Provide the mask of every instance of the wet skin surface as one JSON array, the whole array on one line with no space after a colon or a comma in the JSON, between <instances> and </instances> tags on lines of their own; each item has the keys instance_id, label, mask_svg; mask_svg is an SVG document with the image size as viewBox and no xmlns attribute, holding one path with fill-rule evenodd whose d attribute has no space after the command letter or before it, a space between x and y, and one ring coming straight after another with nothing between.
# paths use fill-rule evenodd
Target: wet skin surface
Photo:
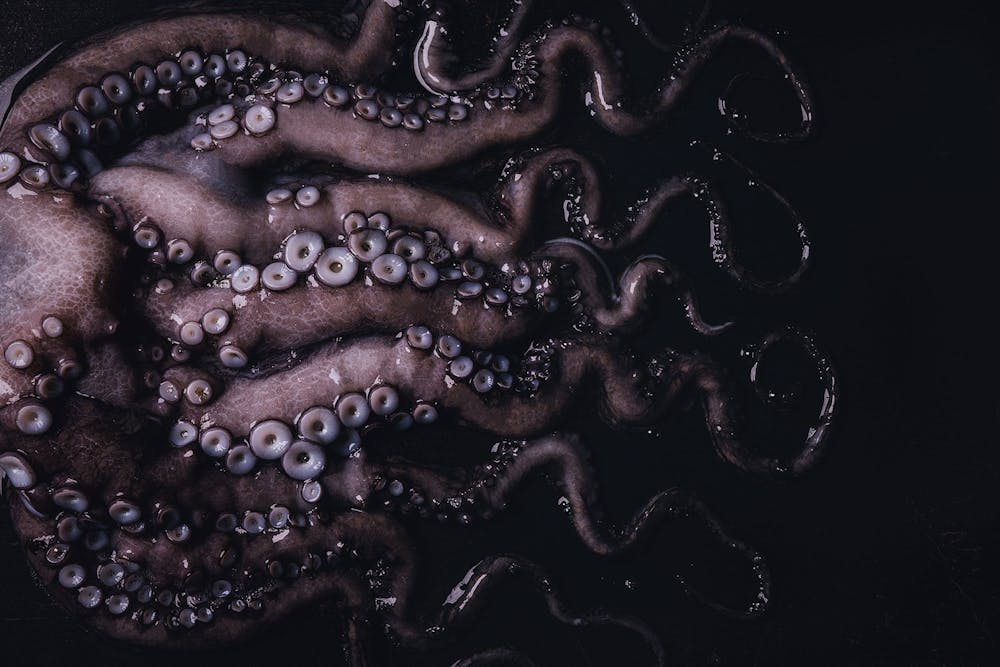
<instances>
[{"instance_id":1,"label":"wet skin surface","mask_svg":"<svg viewBox=\"0 0 1000 667\"><path fill-rule=\"evenodd\" d=\"M299 229L301 224L321 232L324 245L348 246L347 231L341 226L350 211L363 211L366 225L380 226L380 218L370 221L370 216L391 205L391 197L399 197L399 214L389 216L390 233L397 225L418 237L425 250L435 244L426 242L425 231L437 232L443 238L445 247L472 224L490 231L499 226L504 232L515 226L516 213L497 218L489 191L505 192L516 202L517 194L509 179L497 178L498 185L487 188L471 186L472 191L478 191L481 203L459 196L457 204L450 202L454 197L440 197L432 190L421 189L422 172L438 159L448 162L456 159L454 153L434 157L430 165L418 165L413 177L407 180L407 166L399 161L398 150L391 149L397 138L385 139L389 148L372 152L385 171L400 173L395 182L372 186L350 175L337 174L331 181L310 176L313 180L292 177L263 187L259 184L240 184L229 167L245 168L247 165L272 160L275 150L268 138L248 137L244 132L219 140L217 149L200 153L191 150L191 141L197 137L198 126L175 129L166 139L148 139L132 153L136 156L93 176L87 187L100 189L93 190L95 197L110 195L120 207L114 214L132 223L127 229L114 229L122 226L117 216L109 222L101 221L107 231L97 238L106 239L95 243L93 237L82 240L77 235L86 223L74 217L79 209L76 205L44 214L53 221L53 233L41 242L51 243L49 251L43 245L29 252L11 254L8 260L11 266L30 268L33 256L47 256L55 249L81 247L79 254L69 258L74 265L93 266L95 278L81 280L93 288L89 292L59 289L69 279L57 270L50 271L40 291L59 295L60 299L44 303L45 313L29 313L37 321L36 328L50 311L67 314L59 320L74 321L59 337L36 337L41 343L32 339L32 352L38 359L56 359L47 367L58 376L58 363L67 357L58 342L60 338L77 335L84 343L72 342L68 347L84 351L88 372L75 385L87 389L83 394L102 395L102 400L110 405L131 406L140 404L143 410L162 420L151 442L159 442L165 462L171 457L184 455L170 450L168 443L177 419L199 425L207 413L213 425L224 424L236 441L250 435L251 424L265 417L260 408L267 397L268 390L244 403L234 397L237 388L261 383L251 378L241 380L226 374L217 364L205 367L189 360L168 362L159 368L161 382L150 388L144 373L133 373L132 383L122 381L130 374L116 371L134 367L134 357L126 356L115 344L101 345L111 320L120 319L120 312L115 312L120 302L108 298L108 289L98 283L101 277L115 273L108 268L118 260L115 256L119 244L136 247L135 224L145 212L156 211L150 218L155 220L162 240L185 239L196 257L176 268L168 260L164 275L150 276L150 286L130 306L130 313L141 313L149 329L128 329L121 336L137 339L140 334L151 338L143 341L148 345L162 344L165 356L170 357L171 340L181 342L184 323L201 321L202 331L207 331L201 316L219 306L236 308L233 286L197 287L190 275L198 258L213 261L218 250L233 249L238 255L263 270L274 252L282 253L281 243L290 230ZM500 403L485 402L469 379L477 374L471 371L466 377L459 365L458 377L450 369L449 357L434 351L424 357L415 356L419 346L401 345L391 335L405 331L412 324L427 326L432 333L435 347L443 332L475 346L474 349L489 353L501 348L515 363L523 361L528 341L538 332L556 333L560 346L566 343L567 331L573 340L566 350L560 348L555 380L548 383L558 395L569 383L564 380L566 372L572 377L574 362L562 360L578 354L588 361L581 362L581 374L611 372L603 377L615 377L612 369L623 361L617 347L636 343L628 337L639 315L607 314L608 302L602 302L601 292L607 292L600 270L594 272L599 277L587 279L586 267L592 263L586 253L578 251L578 246L564 243L556 251L539 243L537 237L526 236L526 240L504 233L495 243L476 245L483 234L470 234L468 254L488 267L502 266L504 261L515 262L527 261L528 267L517 266L506 278L499 272L480 282L483 292L490 287L504 289L511 309L500 312L485 300L485 294L474 294L481 306L466 319L469 301L458 299L462 305L454 314L449 307L469 275L450 283L441 280L429 292L412 287L412 280L408 273L403 285L386 284L372 277L366 285L362 276L372 268L364 262L357 283L345 288L353 291L339 304L339 294L328 285L314 279L315 285L308 285L309 272L305 271L295 286L286 290L271 290L267 300L256 299L242 318L243 308L239 308L225 334L232 331L233 340L217 340L210 335L195 345L194 360L216 358L223 362L221 354L227 342L250 356L248 365L263 364L270 374L267 382L274 382L280 394L291 398L271 403L265 418L282 418L291 428L296 428L295 417L303 408L295 409L295 405L312 404L326 397L330 410L337 414L338 397L352 392L315 384L311 364L320 365L328 378L334 368L338 375L356 373L357 377L345 380L345 388L367 395L374 386L374 378L389 374L390 368L399 368L399 362L427 364L426 368L408 368L390 381L382 376L380 386L384 381L404 397L413 398L408 411L412 418L419 400L432 402L442 415L453 415L477 428L504 437L536 436L567 423L549 415L538 404L551 405L545 386L536 389L529 382L537 377L518 377L511 380L528 380L528 386L512 382L509 398L495 385L500 372L492 367L493 358L484 365L472 356L473 370L488 369L495 379L488 396L503 396ZM239 481L228 483L232 488L222 497L212 500L208 489L217 485L212 481L222 468L213 468L198 443L191 446L198 464L189 471L177 470L173 463L155 465L152 453L138 467L123 460L110 466L118 469L113 475L94 472L91 480L86 479L87 466L78 463L85 456L74 456L74 468L80 468L73 477L91 493L92 502L102 502L108 510L117 494L128 490L147 513L147 506L156 502L148 488L199 489L191 492L191 498L172 502L185 504L184 511L195 509L217 516L234 510L234 505L243 505L243 510L259 511L266 517L270 502L257 509L263 487L276 497L287 487L286 505L293 505L297 491L301 495L282 463L261 462L253 470L252 478L260 482L241 488ZM351 521L335 519L320 530L302 530L321 534L314 546L331 541L327 528L335 526L340 532L355 535L365 546L380 545L383 548L399 531L381 515L394 516L397 512L405 513L408 503L392 500L406 495L422 484L430 488L435 484L453 485L441 491L443 497L463 490L454 486L475 485L475 468L456 467L458 480L446 475L444 481L423 472L423 466L393 463L380 454L372 456L377 445L364 441L361 451L365 455L364 465L370 466L368 471L347 464L333 463L333 452L327 451L326 499L336 499L341 508L354 502L345 489L362 489L362 496L371 492L367 482L383 486L383 494L367 504L371 522L355 525ZM510 300L515 295L513 280L521 274L536 274L545 258L564 260L568 255L574 265L569 276L561 276L553 294L537 294L531 309L515 310ZM587 479L588 475L573 468L578 446L566 437L559 446L544 438L534 442L525 452L537 452L521 460L532 461L532 456L537 456L537 461L558 461L564 494L571 501L574 494L564 489L573 489L574 480ZM120 433L121 425L100 423L102 418L87 410L86 401L80 401L81 405L62 405L56 415L57 427L73 416L90 429L51 454L52 460L61 460L67 451L91 452L94 445L84 442L88 433ZM605 380L598 383L614 388L608 393L622 398L617 408L599 394L589 390L583 394L588 405L605 405L601 412L613 423L644 422L649 414L641 407L642 399L628 396L627 383L619 390ZM162 548L150 550L143 544L142 535L133 543L122 539L122 548L128 543L143 562L154 568L161 580L173 578L180 581L191 573L178 566L176 542L161 539ZM613 332L610 339L603 337L590 342L575 327L579 313L549 312L545 305L546 296L568 301L568 295L577 289L584 293L579 298L590 329L584 328L588 337L596 330ZM708 379L693 383L703 391L721 390L725 385L721 380L713 383L712 374L699 365L697 359L658 358L659 365L672 366L672 377L707 377ZM364 119L345 114L353 123L363 124L336 126L335 130L350 137L353 128L364 126L362 144L381 134L381 132L406 132L406 127L387 127L381 120L362 122ZM280 221L270 238L262 234L259 247L231 230L269 216ZM212 643L228 638L228 625L221 617L193 628L185 635L182 628L172 637L194 637L205 628L211 628L214 638L205 641ZM727 458L741 467L765 474L773 474L773 469L747 459L738 451ZM557 166L569 164L577 173L587 173L586 159L558 152ZM319 202L311 206L294 200L294 194L314 183L320 195ZM368 166L353 160L337 146L325 146L320 150L349 167ZM199 405L185 394L197 396L197 380L206 380L214 391L207 405ZM279 111L274 133L298 134L299 120L284 121ZM296 361L293 369L284 355L291 349L302 349L320 342L321 348L310 348L302 361ZM210 217L213 221L222 221L200 235L198 229L187 226L192 218ZM171 383L180 398L175 409L163 408L163 393L172 396L170 387L163 387L162 382ZM494 507L498 492L473 492L475 503ZM341 581L330 583L331 590L336 589L340 593L329 596L347 601L348 610L352 599L343 591L350 585ZM33 452L41 476L54 465L45 463L45 447ZM600 248L603 240L600 234L588 234L584 227L569 228ZM293 193L293 199L270 204L267 196L285 188ZM341 566L340 561L331 570L333 580L338 573L353 569L356 573L370 566L368 562L353 566ZM270 559L263 553L259 558L252 548L247 548L240 557L267 564ZM449 121L449 128L460 134L465 126L460 123L475 123L474 113L468 119ZM177 197L177 191L185 192L204 183L212 185L193 197ZM410 436L419 442L447 432L450 427L434 426L431 435ZM245 626L260 626L272 621L266 610ZM608 548L592 538L588 539L586 527L580 531L586 542L598 551ZM343 303L364 302L363 310L356 312L353 305L350 315L345 316ZM297 606L314 604L308 595L292 594ZM218 546L208 538L198 547L207 553ZM178 205L190 206L192 201L204 209L175 212ZM335 346L325 341L336 334L349 337ZM395 480L408 486L399 497L393 493ZM54 479L47 481L50 495L63 486ZM530 171L531 159L539 156L528 154L517 166L528 165L525 171ZM161 279L171 279L174 288L158 290ZM377 210L366 211L364 204L375 198L379 205ZM362 554L360 561L379 559L377 547L372 554ZM79 591L70 596L70 606L80 606ZM603 352L612 343L610 361L601 361ZM490 152L495 139L486 135L483 144ZM466 380L442 390L446 383L443 379ZM386 507L370 505L384 496L389 503ZM94 489L107 489L107 495L98 501ZM101 451L102 461L119 461L108 453ZM460 141L450 151L471 150ZM267 527L268 534L278 535L283 528ZM448 205L451 215L440 216L440 207ZM25 211L14 211L11 216L39 215ZM235 511L245 530L246 514ZM155 181L146 170L157 169L160 175ZM292 140L296 152L304 148L300 140ZM189 183L191 174L199 175L197 186ZM574 521L586 514L580 509L574 511ZM532 275L532 289L540 282L537 275ZM30 331L15 340L27 340L33 335ZM264 577L285 580L271 571ZM375 480L373 470L384 474L382 480ZM543 166L551 153L540 153ZM181 322L172 321L170 315L176 311ZM670 380L664 380L664 392L669 393ZM175 146L168 159L164 147ZM227 157L217 162L212 154L217 153ZM86 576L100 577L95 567ZM25 241L21 247L33 247L34 240ZM38 300L24 299L16 307L24 308L23 304ZM11 428L16 428L16 410L11 420ZM312 123L307 117L300 126L306 128ZM653 266L657 274L664 274L663 267ZM671 304L672 301L661 296L659 303ZM31 386L31 392L38 394L37 382ZM235 153L234 162L226 162L230 153ZM300 545L288 543L290 553ZM374 442L381 445L382 439L376 433ZM727 448L716 443L725 457ZM452 268L463 271L457 260ZM435 382L423 382L427 378L440 378ZM151 400L140 400L145 391ZM519 473L509 473L512 480L518 478ZM364 600L357 601L360 607L368 605ZM285 313L295 313L294 317L281 317ZM102 436L103 443L115 435ZM412 197L420 197L419 204L414 204ZM161 248L166 254L170 249L165 244ZM288 591L299 590L287 583ZM221 199L211 193L222 191ZM78 399L61 399L71 404ZM131 631L117 631L127 637ZM308 99L289 105L309 103ZM353 190L357 207L351 202ZM479 132L471 132L469 136L481 136ZM492 411L501 414L493 420ZM234 638L242 631L232 630ZM730 273L741 273L726 266ZM251 540L246 538L246 546L251 547ZM611 209L608 219L616 217ZM223 477L230 480L231 470ZM48 569L56 577L58 570ZM589 217L601 221L597 214ZM391 442L394 435L383 438ZM431 596L439 602L441 595ZM250 106L238 112L245 114ZM624 360L626 370L631 362ZM278 200L284 193L273 195ZM377 188L384 186L384 195ZM330 112L334 106L323 107ZM306 203L310 193L303 195ZM342 439L338 444L350 444ZM497 221L508 223L506 228ZM550 177L551 171L542 169ZM678 280L670 280L676 287ZM627 510L619 516L627 517ZM435 394L435 391L444 391L444 394ZM562 413L558 408L552 414ZM559 200L558 191L553 198ZM195 383L195 389L187 391Z\"/></svg>"}]
</instances>

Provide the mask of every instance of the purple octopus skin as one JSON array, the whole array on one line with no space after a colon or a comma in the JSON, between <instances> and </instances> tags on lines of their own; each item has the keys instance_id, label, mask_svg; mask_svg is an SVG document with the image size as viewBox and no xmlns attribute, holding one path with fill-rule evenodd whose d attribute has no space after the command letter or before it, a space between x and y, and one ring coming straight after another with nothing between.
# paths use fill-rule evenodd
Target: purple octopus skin
<instances>
[{"instance_id":1,"label":"purple octopus skin","mask_svg":"<svg viewBox=\"0 0 1000 667\"><path fill-rule=\"evenodd\" d=\"M709 211L713 256L721 268L748 290L776 294L797 283L809 264L809 238L788 202L767 190L793 216L802 252L797 269L778 282L758 278L737 260L723 203L712 185L694 176L673 177L655 185L624 220L605 210L597 166L571 148L530 148L507 164L491 192L444 193L421 182L424 175L474 159L491 148L527 145L551 127L566 100L559 73L570 57L586 62L582 96L595 122L622 138L662 126L706 62L728 41L748 42L782 67L802 107L802 126L791 133L755 137L780 142L806 136L813 116L808 91L770 38L740 26L724 26L694 41L647 108L630 106L623 75L601 33L584 21L549 24L528 35L529 2L516 3L489 59L473 69L455 66L443 13L426 11L419 40L397 45L401 1L371 0L350 39L334 38L313 25L235 14L174 17L104 35L24 83L0 127L0 347L0 465L14 526L38 575L51 594L92 628L132 643L195 649L236 641L300 607L336 598L345 617L351 664L363 664L369 625L375 621L403 646L427 647L472 618L506 578L527 576L558 620L577 625L616 623L637 632L663 662L655 632L625 615L572 613L538 566L510 555L486 559L471 569L433 620L412 611L418 557L397 513L465 522L501 511L522 480L542 469L554 471L581 541L599 555L621 554L666 519L688 514L706 523L724 546L747 556L757 579L758 595L737 615L761 614L771 593L762 556L726 532L701 503L675 488L655 496L623 527L602 523L583 443L563 423L569 404L591 403L612 428L650 425L697 396L719 457L749 474L770 478L805 474L822 455L834 416L838 385L829 361L808 335L788 328L758 345L755 370L778 341L797 343L815 361L825 400L799 454L785 462L762 456L741 444L733 380L708 356L665 349L645 360L630 352L628 337L671 289L695 332L715 337L732 325L706 323L684 278L664 256L640 255L614 280L598 253L633 249L675 199L693 196ZM380 456L367 448L376 431L399 433L432 425L480 430L498 441L491 458L470 469L448 471ZM545 202L562 193L570 238L539 239ZM393 52L407 47L420 92L377 87L394 70ZM499 649L463 661L469 665L531 661ZM364 574L374 562L386 573L376 581Z\"/></svg>"}]
</instances>

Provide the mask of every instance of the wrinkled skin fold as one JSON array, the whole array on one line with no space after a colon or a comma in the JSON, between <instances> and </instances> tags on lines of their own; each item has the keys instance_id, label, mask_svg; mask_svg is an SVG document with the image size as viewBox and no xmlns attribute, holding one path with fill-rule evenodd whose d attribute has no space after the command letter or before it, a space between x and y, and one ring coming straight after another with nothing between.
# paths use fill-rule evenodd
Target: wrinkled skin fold
<instances>
[{"instance_id":1,"label":"wrinkled skin fold","mask_svg":"<svg viewBox=\"0 0 1000 667\"><path fill-rule=\"evenodd\" d=\"M599 26L580 20L534 26L529 2L514 3L489 57L464 65L448 41L456 26L444 11L374 0L357 10L346 38L301 21L257 15L187 15L111 32L3 86L12 102L0 132L0 346L0 467L14 525L33 567L51 595L95 630L133 643L191 649L237 641L297 609L334 599L343 613L350 663L365 664L366 646L384 634L405 647L429 649L470 623L504 581L524 577L556 620L574 626L619 625L649 644L652 663L666 660L653 630L628 615L574 611L540 567L511 554L487 558L470 569L433 618L421 613L413 591L420 574L418 551L397 516L411 514L461 525L501 512L522 481L545 470L556 483L582 544L605 557L636 550L661 524L685 516L706 526L720 546L745 558L757 592L742 608L719 611L754 618L769 604L771 582L761 554L729 533L704 505L678 488L661 491L620 527L603 520L585 443L564 417L584 403L612 428L649 426L690 405L701 410L719 458L753 476L772 480L804 474L819 461L828 440L839 390L830 362L811 336L789 327L767 337L755 347L755 374L778 343L798 347L812 364L824 399L797 454L779 461L746 445L734 377L706 354L666 347L644 358L630 344L655 309L677 310L702 337L729 336L734 323L706 321L691 284L668 258L639 252L643 239L678 200L693 199L704 208L719 272L750 292L778 295L800 282L811 252L805 226L781 194L765 189L790 214L801 257L785 278L766 280L741 263L723 200L711 183L691 173L664 178L625 214L605 205L599 166L576 149L535 144L568 105L586 104L595 123L622 139L670 125L671 113L723 45L737 42L758 50L782 70L801 107L802 127L753 138L786 142L807 136L814 113L807 89L775 41L743 26L724 26L692 39L647 105L633 104L626 78ZM475 466L448 469L386 455L371 443L462 428L498 443ZM428 177L473 163L497 149L515 151L490 188L433 186ZM495 648L458 664L531 664L529 658ZM562 201L564 238L547 239L542 232L553 201ZM584 63L579 98L558 81L567 62ZM399 91L379 84L409 66L415 88ZM613 276L601 256L613 252L633 257L621 274ZM399 17L423 27L410 38Z\"/></svg>"}]
</instances>

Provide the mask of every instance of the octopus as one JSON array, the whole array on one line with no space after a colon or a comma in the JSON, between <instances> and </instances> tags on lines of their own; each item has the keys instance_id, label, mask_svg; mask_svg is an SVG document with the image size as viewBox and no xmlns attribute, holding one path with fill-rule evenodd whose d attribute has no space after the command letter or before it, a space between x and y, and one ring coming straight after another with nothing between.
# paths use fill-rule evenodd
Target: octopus
<instances>
[{"instance_id":1,"label":"octopus","mask_svg":"<svg viewBox=\"0 0 1000 667\"><path fill-rule=\"evenodd\" d=\"M332 28L290 16L190 13L119 29L45 57L4 84L0 158L0 350L0 468L14 528L46 592L89 628L125 642L171 649L196 649L239 641L296 610L332 601L342 619L349 664L362 665L371 641L425 650L474 620L496 591L513 578L526 579L556 620L578 627L619 624L648 642L655 663L665 658L654 631L637 619L611 612L574 612L543 568L515 555L496 555L473 565L432 616L418 611L419 556L403 517L461 527L496 516L526 478L547 472L583 545L603 557L634 550L664 521L691 517L750 564L757 594L733 614L758 616L770 601L769 575L761 554L731 534L700 501L677 488L658 493L623 526L602 519L586 440L566 417L583 406L615 429L646 428L678 410L699 407L718 457L748 474L770 480L802 475L822 456L834 420L837 384L830 362L811 336L794 328L777 330L753 349L755 373L775 345L793 344L811 360L823 390L823 402L799 450L783 460L745 446L734 380L711 356L658 344L653 354L636 352L651 313L675 307L698 336L724 336L734 324L707 322L688 281L668 258L642 252L643 241L677 199L694 198L709 216L712 257L722 271L744 289L771 295L795 286L809 265L809 238L794 213L800 256L795 270L777 280L762 279L738 260L723 199L708 180L688 175L663 179L623 215L603 203L600 163L572 148L543 142L565 107L582 104L608 135L625 140L664 126L700 73L725 44L739 42L761 52L782 70L801 107L801 127L782 133L745 132L757 140L791 141L808 135L814 113L807 88L775 41L746 27L725 24L690 40L654 95L633 98L619 57L599 24L580 18L532 24L532 2L518 0L498 26L487 57L463 61L453 40L459 21L442 8L373 0L350 5ZM461 448L478 437L492 446L465 452L476 461L455 467L414 460L422 442ZM494 664L523 658L495 648L461 664ZM632 262L614 278L603 257L630 252ZM545 238L555 201L561 208L562 237ZM565 86L565 72L586 73Z\"/></svg>"}]
</instances>

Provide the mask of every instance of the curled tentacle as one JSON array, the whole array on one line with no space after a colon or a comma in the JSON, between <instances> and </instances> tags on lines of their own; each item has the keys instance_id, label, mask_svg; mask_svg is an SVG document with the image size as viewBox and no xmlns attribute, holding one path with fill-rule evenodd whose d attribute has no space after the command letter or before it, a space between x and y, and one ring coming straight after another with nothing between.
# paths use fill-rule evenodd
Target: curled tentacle
<instances>
[{"instance_id":1,"label":"curled tentacle","mask_svg":"<svg viewBox=\"0 0 1000 667\"><path fill-rule=\"evenodd\" d=\"M623 136L634 136L662 123L696 79L697 75L715 56L722 46L732 42L745 42L758 48L780 68L793 88L801 110L801 126L795 130L775 133L747 132L754 139L779 142L804 139L810 133L813 121L813 103L805 85L780 47L766 35L745 27L728 25L706 35L692 45L674 72L660 89L651 108L638 112L626 109L624 81L619 68L599 38L592 33L575 27L562 27L551 30L535 49L542 77L556 81L570 56L578 56L586 62L583 70L587 72L586 93L589 110L607 130ZM468 95L504 71L509 50L522 37L518 29L531 3L523 1L514 12L510 23L497 43L496 53L476 70L458 75L449 73L450 51L445 39L449 28L439 20L428 20L416 48L414 61L417 78L431 92L452 95ZM548 99L540 104L553 107L547 115L553 115L556 103ZM540 98L557 95L554 90L538 94Z\"/></svg>"},{"instance_id":2,"label":"curled tentacle","mask_svg":"<svg viewBox=\"0 0 1000 667\"><path fill-rule=\"evenodd\" d=\"M600 250L612 252L636 246L668 215L671 205L680 200L692 198L706 211L709 224L709 245L713 261L741 285L762 293L779 293L797 284L809 267L811 246L805 224L787 199L756 176L754 182L787 213L792 222L800 252L799 259L793 271L778 279L769 280L758 277L741 262L731 234L732 223L719 190L708 180L692 175L672 177L658 184L631 207L629 217L623 220L611 218L604 210L600 179L593 163L581 154L567 149L550 149L530 157L516 169L500 191L500 202L506 206L509 229L515 230L525 227L535 214L536 200L547 188L561 182L568 192L563 213L573 233ZM749 171L733 159L725 156L738 167Z\"/></svg>"},{"instance_id":3,"label":"curled tentacle","mask_svg":"<svg viewBox=\"0 0 1000 667\"><path fill-rule=\"evenodd\" d=\"M472 623L477 616L488 604L491 598L514 578L523 577L530 581L535 592L543 598L550 615L559 622L579 629L600 626L617 626L631 631L637 634L653 655L656 665L665 665L665 655L660 641L649 627L632 617L611 614L606 612L577 613L569 608L558 593L546 572L537 564L512 555L499 555L486 558L473 566L446 599L437 623L418 634L398 623L394 629L414 643L420 643L422 637L436 637L453 628Z\"/></svg>"},{"instance_id":4,"label":"curled tentacle","mask_svg":"<svg viewBox=\"0 0 1000 667\"><path fill-rule=\"evenodd\" d=\"M515 489L529 476L543 470L555 473L556 484L564 497L575 529L582 542L597 555L610 556L632 551L664 522L681 518L691 518L703 525L718 543L742 556L752 566L757 592L745 609L735 609L712 600L691 586L681 576L676 577L685 590L709 606L730 615L749 618L758 616L765 611L771 596L770 574L762 555L753 548L729 534L703 503L677 488L656 493L624 526L610 526L601 519L596 502L596 486L578 436L571 434L555 434L518 445L503 453L498 471L466 484L433 471L406 466L390 466L383 471L386 476L406 478L424 493L432 504L448 506L450 499L474 498L485 504L488 512L502 510Z\"/></svg>"},{"instance_id":5,"label":"curled tentacle","mask_svg":"<svg viewBox=\"0 0 1000 667\"><path fill-rule=\"evenodd\" d=\"M715 325L709 324L701 315L695 295L685 283L678 270L666 258L656 255L646 255L638 258L622 273L616 289L612 283L610 293L598 286L597 270L589 271L582 268L595 265L603 265L599 257L582 244L571 239L561 239L547 243L544 247L546 253L573 260L580 269L576 275L577 284L581 288L588 312L601 328L608 330L629 329L640 323L644 311L649 309L653 290L660 286L673 287L683 305L686 318L695 331L710 336L720 334L732 328L732 322ZM608 273L605 265L604 274Z\"/></svg>"},{"instance_id":6,"label":"curled tentacle","mask_svg":"<svg viewBox=\"0 0 1000 667\"><path fill-rule=\"evenodd\" d=\"M521 37L526 29L526 20L534 4L530 0L515 2L505 24L497 27L493 38L494 50L480 65L479 69L461 74L454 72L458 63L439 7L425 24L424 31L413 52L414 71L421 85L429 92L444 94L456 94L474 89L487 80L497 78L504 74Z\"/></svg>"},{"instance_id":7,"label":"curled tentacle","mask_svg":"<svg viewBox=\"0 0 1000 667\"><path fill-rule=\"evenodd\" d=\"M774 294L787 290L798 283L809 267L811 246L806 228L800 216L785 198L767 184L758 182L759 186L785 210L792 221L800 252L798 262L792 272L776 280L768 280L758 277L740 261L731 234L732 222L727 212L724 200L715 186L705 179L691 175L673 178L655 188L642 202L630 223L622 229L610 232L596 231L586 239L603 249L612 250L633 245L649 232L672 202L678 198L692 196L703 206L708 216L709 228L709 244L714 262L725 271L739 284L758 292Z\"/></svg>"},{"instance_id":8,"label":"curled tentacle","mask_svg":"<svg viewBox=\"0 0 1000 667\"><path fill-rule=\"evenodd\" d=\"M560 147L547 149L527 156L513 168L498 190L497 197L509 233L521 242L529 239L532 227L537 221L540 202L552 187L560 182L580 185L575 192L575 206L581 211L581 215L596 220L601 216L601 197L600 178L593 162L574 150Z\"/></svg>"},{"instance_id":9,"label":"curled tentacle","mask_svg":"<svg viewBox=\"0 0 1000 667\"><path fill-rule=\"evenodd\" d=\"M389 522L384 516L356 514L346 514L338 523L341 538L355 547L355 551L362 559L379 560L385 564L385 573L375 586L375 594L388 602L382 608L386 626L399 642L411 648L426 649L438 643L449 633L459 627L473 622L499 589L513 578L525 576L544 600L551 616L560 622L576 628L610 625L619 626L637 633L649 647L659 665L663 665L663 650L658 639L649 627L634 618L599 612L578 614L567 606L547 575L538 565L511 555L501 555L485 558L473 567L447 597L436 620L428 626L416 617L412 609L416 567L408 537L399 525Z\"/></svg>"},{"instance_id":10,"label":"curled tentacle","mask_svg":"<svg viewBox=\"0 0 1000 667\"><path fill-rule=\"evenodd\" d=\"M814 364L822 390L821 405L814 423L810 426L804 446L801 452L786 466L793 475L801 474L811 469L823 454L828 441L837 410L840 390L838 377L829 356L821 349L812 336L798 329L790 327L781 331L769 334L758 348L751 371L751 381L759 396L764 399L758 383L758 371L768 350L774 345L783 341L788 341L797 345L807 354Z\"/></svg>"},{"instance_id":11,"label":"curled tentacle","mask_svg":"<svg viewBox=\"0 0 1000 667\"><path fill-rule=\"evenodd\" d=\"M839 386L837 375L830 360L809 335L792 328L768 335L758 349L751 372L751 382L756 386L759 369L767 351L777 342L786 340L799 346L809 357L815 366L823 393L818 414L814 423L809 429L802 448L797 455L786 462L762 456L749 450L738 437L739 421L731 394L730 384L716 363L701 355L671 355L663 370L667 400L675 400L680 393L690 388L699 393L710 435L717 452L722 458L749 473L766 477L800 476L813 468L825 451L837 409Z\"/></svg>"},{"instance_id":12,"label":"curled tentacle","mask_svg":"<svg viewBox=\"0 0 1000 667\"><path fill-rule=\"evenodd\" d=\"M710 245L714 261L724 269L740 284L762 293L773 294L782 292L794 286L799 282L810 266L811 246L808 234L803 221L789 201L772 187L759 179L755 179L756 185L773 198L788 215L793 225L800 252L797 265L792 272L779 279L771 280L763 279L755 275L739 261L731 236L731 222L726 212L724 201L711 184L697 177L687 177L687 181L692 190L692 194L703 202L709 215L710 231ZM743 167L737 161L728 158L737 165Z\"/></svg>"}]
</instances>

